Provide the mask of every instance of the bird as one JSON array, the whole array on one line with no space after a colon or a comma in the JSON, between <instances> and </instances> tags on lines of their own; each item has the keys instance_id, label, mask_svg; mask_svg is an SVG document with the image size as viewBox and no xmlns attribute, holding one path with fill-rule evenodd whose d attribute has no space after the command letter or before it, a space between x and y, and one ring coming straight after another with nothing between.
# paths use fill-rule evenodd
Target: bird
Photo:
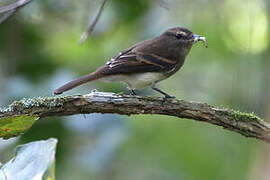
<instances>
[{"instance_id":1,"label":"bird","mask_svg":"<svg viewBox=\"0 0 270 180\"><path fill-rule=\"evenodd\" d=\"M164 98L173 98L173 97L155 86L156 84L161 81L168 78L177 72L183 65L187 56L188 55L193 44L201 40L207 48L206 37L193 33L188 29L184 27L174 27L168 29L161 34L151 39L140 42L121 52L117 55L109 60L106 64L100 67L95 71L87 75L80 77L65 84L54 91L55 96L85 83L91 82L96 80L100 80L110 82L123 82L127 84L127 87L130 91L131 95L136 95L135 89L150 87L164 96Z\"/></svg>"}]
</instances>

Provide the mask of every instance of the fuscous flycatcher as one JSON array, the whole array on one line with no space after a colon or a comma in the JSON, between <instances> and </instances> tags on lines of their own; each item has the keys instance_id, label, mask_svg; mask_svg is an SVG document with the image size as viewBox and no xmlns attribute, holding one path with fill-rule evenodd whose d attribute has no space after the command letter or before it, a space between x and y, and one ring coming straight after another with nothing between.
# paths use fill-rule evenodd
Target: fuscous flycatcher
<instances>
[{"instance_id":1,"label":"fuscous flycatcher","mask_svg":"<svg viewBox=\"0 0 270 180\"><path fill-rule=\"evenodd\" d=\"M185 59L189 52L193 44L202 40L207 48L205 37L193 33L186 28L180 27L175 27L168 30L156 37L136 44L124 51L119 53L118 55L111 59L104 65L99 68L94 72L67 83L54 91L54 94L60 94L73 88L85 83L96 80L113 81L118 81L125 82L133 95L135 95L134 89L150 86L154 90L162 94L167 98L172 97L154 86L156 83L169 77L178 71L183 66Z\"/></svg>"}]
</instances>

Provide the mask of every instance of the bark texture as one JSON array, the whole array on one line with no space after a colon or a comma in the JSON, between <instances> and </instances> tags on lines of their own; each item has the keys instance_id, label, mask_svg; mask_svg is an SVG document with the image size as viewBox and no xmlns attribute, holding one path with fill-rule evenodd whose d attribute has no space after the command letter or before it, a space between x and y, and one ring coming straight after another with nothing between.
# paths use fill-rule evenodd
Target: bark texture
<instances>
[{"instance_id":1,"label":"bark texture","mask_svg":"<svg viewBox=\"0 0 270 180\"><path fill-rule=\"evenodd\" d=\"M48 97L41 97L29 99L23 99L20 101L16 101L7 108L0 110L0 124L3 119L25 115L30 116L35 116L42 118L52 116L62 116L78 114L103 113L115 113L124 115L143 114L155 114L166 115L206 122L220 126L232 131L239 133L247 137L253 137L269 143L270 141L270 124L261 119L253 114L244 113L233 110L211 106L205 103L189 102L183 100L171 99L163 100L163 98L157 97L146 97L136 96L120 95L112 93L96 92L92 92L92 93L85 95L62 96Z\"/></svg>"}]
</instances>

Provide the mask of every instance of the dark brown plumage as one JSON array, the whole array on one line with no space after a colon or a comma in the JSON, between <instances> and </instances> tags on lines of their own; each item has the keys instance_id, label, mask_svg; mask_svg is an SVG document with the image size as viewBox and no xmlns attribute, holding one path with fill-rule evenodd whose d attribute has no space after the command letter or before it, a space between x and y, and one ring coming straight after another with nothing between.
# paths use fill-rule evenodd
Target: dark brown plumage
<instances>
[{"instance_id":1,"label":"dark brown plumage","mask_svg":"<svg viewBox=\"0 0 270 180\"><path fill-rule=\"evenodd\" d=\"M141 42L122 52L110 60L96 71L88 75L81 77L66 84L55 90L53 94L60 94L82 84L95 80L116 81L121 81L126 82L133 95L135 94L134 89L137 88L142 88L150 86L155 90L161 93L167 97L172 97L154 86L155 84L160 81L169 77L176 72L183 66L185 59L194 43L198 41L203 41L206 46L206 41L204 37L199 35L194 34L188 29L181 27L177 27L169 29L157 37Z\"/></svg>"}]
</instances>

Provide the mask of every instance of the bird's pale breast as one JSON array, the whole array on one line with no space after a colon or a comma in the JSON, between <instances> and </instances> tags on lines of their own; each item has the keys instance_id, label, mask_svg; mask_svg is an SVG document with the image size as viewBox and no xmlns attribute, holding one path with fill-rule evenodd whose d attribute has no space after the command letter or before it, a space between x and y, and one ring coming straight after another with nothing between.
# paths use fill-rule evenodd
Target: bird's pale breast
<instances>
[{"instance_id":1,"label":"bird's pale breast","mask_svg":"<svg viewBox=\"0 0 270 180\"><path fill-rule=\"evenodd\" d=\"M153 84L158 82L167 78L164 74L155 72L149 72L145 73L127 74L120 75L116 75L108 76L101 79L104 81L117 82L125 82L131 88L136 88L134 89L140 88L144 88L153 85Z\"/></svg>"}]
</instances>

